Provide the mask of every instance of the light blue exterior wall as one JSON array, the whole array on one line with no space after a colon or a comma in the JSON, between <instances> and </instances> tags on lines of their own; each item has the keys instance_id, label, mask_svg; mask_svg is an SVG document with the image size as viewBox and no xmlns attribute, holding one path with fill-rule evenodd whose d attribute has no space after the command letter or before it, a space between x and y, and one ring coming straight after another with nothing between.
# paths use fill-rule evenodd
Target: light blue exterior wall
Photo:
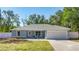
<instances>
[{"instance_id":1,"label":"light blue exterior wall","mask_svg":"<svg viewBox=\"0 0 79 59\"><path fill-rule=\"evenodd\" d=\"M20 31L20 36L17 35L17 32L19 31L12 31L12 37L22 37L27 38L28 33L26 32L28 31Z\"/></svg>"},{"instance_id":2,"label":"light blue exterior wall","mask_svg":"<svg viewBox=\"0 0 79 59\"><path fill-rule=\"evenodd\" d=\"M44 38L45 36L45 31L41 31L41 35L39 36L37 35L36 37L36 34L29 35L28 32L33 32L33 31L27 31L21 30L20 32L20 36L18 36L18 31L12 31L12 37L16 37L29 38ZM37 31L34 31L34 33L35 32Z\"/></svg>"},{"instance_id":3,"label":"light blue exterior wall","mask_svg":"<svg viewBox=\"0 0 79 59\"><path fill-rule=\"evenodd\" d=\"M23 37L27 37L27 32L25 31L20 31L20 36Z\"/></svg>"},{"instance_id":4,"label":"light blue exterior wall","mask_svg":"<svg viewBox=\"0 0 79 59\"><path fill-rule=\"evenodd\" d=\"M12 37L18 36L16 34L16 33L17 32L13 30L12 33Z\"/></svg>"}]
</instances>

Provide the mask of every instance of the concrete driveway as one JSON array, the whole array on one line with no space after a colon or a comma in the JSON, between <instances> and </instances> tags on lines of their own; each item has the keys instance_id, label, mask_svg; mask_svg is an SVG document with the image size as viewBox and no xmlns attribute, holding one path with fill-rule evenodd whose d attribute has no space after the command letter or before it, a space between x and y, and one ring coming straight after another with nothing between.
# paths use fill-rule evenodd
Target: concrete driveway
<instances>
[{"instance_id":1,"label":"concrete driveway","mask_svg":"<svg viewBox=\"0 0 79 59\"><path fill-rule=\"evenodd\" d=\"M79 42L75 42L68 40L48 40L51 45L53 46L56 51L79 51Z\"/></svg>"}]
</instances>

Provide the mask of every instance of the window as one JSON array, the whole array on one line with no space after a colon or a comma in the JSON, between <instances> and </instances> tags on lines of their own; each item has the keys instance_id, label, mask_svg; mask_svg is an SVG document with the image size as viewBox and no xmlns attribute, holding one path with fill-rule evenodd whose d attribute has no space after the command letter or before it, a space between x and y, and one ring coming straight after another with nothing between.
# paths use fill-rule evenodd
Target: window
<instances>
[{"instance_id":1,"label":"window","mask_svg":"<svg viewBox=\"0 0 79 59\"><path fill-rule=\"evenodd\" d=\"M36 36L40 36L40 31L36 31Z\"/></svg>"},{"instance_id":2,"label":"window","mask_svg":"<svg viewBox=\"0 0 79 59\"><path fill-rule=\"evenodd\" d=\"M17 35L20 36L20 31L19 32L18 30Z\"/></svg>"}]
</instances>

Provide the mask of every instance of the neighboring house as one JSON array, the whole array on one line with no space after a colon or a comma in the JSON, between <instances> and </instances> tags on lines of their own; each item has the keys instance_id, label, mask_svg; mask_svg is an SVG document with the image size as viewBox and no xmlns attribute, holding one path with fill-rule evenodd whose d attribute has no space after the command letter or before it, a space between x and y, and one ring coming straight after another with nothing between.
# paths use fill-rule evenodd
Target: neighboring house
<instances>
[{"instance_id":1,"label":"neighboring house","mask_svg":"<svg viewBox=\"0 0 79 59\"><path fill-rule=\"evenodd\" d=\"M15 28L11 30L12 32L12 37L17 37L30 38L35 38L33 39L38 38L36 39L41 38L48 38L53 39L51 38L58 39L68 39L69 37L68 33L69 35L69 30L71 29L68 28L55 25L43 24L32 24L30 25L29 25L22 27Z\"/></svg>"}]
</instances>

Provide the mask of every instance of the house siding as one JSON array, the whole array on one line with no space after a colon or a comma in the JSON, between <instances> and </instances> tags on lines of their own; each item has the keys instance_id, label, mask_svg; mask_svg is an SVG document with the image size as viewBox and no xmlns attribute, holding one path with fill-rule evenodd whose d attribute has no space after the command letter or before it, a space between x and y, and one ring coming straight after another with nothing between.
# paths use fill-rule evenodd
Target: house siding
<instances>
[{"instance_id":1,"label":"house siding","mask_svg":"<svg viewBox=\"0 0 79 59\"><path fill-rule=\"evenodd\" d=\"M69 38L68 31L57 31L47 30L49 31L45 31L45 38L50 39L68 39ZM28 31L20 31L20 36L19 37L29 38L28 37ZM17 32L18 31L12 31L12 36L14 37L18 37ZM43 35L44 35L44 34L43 33Z\"/></svg>"},{"instance_id":2,"label":"house siding","mask_svg":"<svg viewBox=\"0 0 79 59\"><path fill-rule=\"evenodd\" d=\"M17 32L19 31L12 31L12 37L22 37L27 38L27 31L20 31L20 36L17 35Z\"/></svg>"},{"instance_id":3,"label":"house siding","mask_svg":"<svg viewBox=\"0 0 79 59\"><path fill-rule=\"evenodd\" d=\"M26 37L26 31L20 31L20 37Z\"/></svg>"},{"instance_id":4,"label":"house siding","mask_svg":"<svg viewBox=\"0 0 79 59\"><path fill-rule=\"evenodd\" d=\"M16 31L14 29L12 32L12 37L18 36L16 34Z\"/></svg>"}]
</instances>

